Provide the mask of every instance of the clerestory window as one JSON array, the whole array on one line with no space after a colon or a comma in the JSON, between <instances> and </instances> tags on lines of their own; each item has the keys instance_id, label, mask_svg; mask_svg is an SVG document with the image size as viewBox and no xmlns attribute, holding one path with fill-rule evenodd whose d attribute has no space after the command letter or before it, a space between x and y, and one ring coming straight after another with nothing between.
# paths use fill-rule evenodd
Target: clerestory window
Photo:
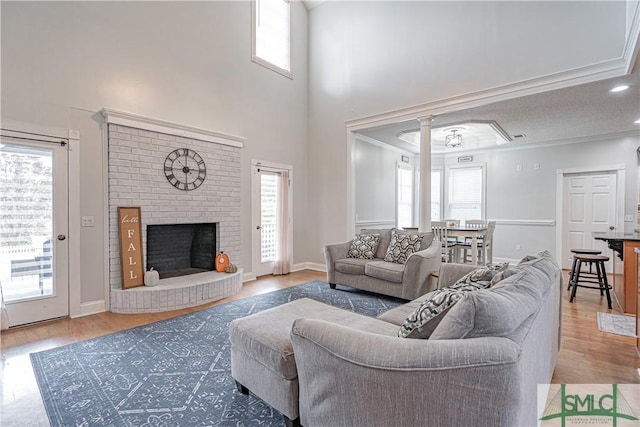
<instances>
[{"instance_id":1,"label":"clerestory window","mask_svg":"<svg viewBox=\"0 0 640 427\"><path fill-rule=\"evenodd\" d=\"M253 0L252 5L252 57L253 61L292 79L291 66L291 5L289 0Z\"/></svg>"}]
</instances>

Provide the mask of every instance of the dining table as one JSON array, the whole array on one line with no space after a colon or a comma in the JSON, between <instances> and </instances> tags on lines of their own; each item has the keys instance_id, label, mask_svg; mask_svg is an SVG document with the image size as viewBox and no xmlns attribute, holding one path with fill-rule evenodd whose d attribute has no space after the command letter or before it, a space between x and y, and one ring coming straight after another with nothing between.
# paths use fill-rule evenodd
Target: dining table
<instances>
[{"instance_id":1,"label":"dining table","mask_svg":"<svg viewBox=\"0 0 640 427\"><path fill-rule=\"evenodd\" d=\"M471 262L474 266L478 264L478 253L479 245L478 247L479 240L478 238L485 235L488 229L487 225L472 225L448 225L446 226L449 237L464 238L471 238Z\"/></svg>"}]
</instances>

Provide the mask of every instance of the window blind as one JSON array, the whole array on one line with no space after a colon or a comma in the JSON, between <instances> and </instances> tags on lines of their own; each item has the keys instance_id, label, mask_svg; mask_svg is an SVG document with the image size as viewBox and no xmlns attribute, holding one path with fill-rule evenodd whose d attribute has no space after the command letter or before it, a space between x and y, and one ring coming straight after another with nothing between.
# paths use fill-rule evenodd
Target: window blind
<instances>
[{"instance_id":1,"label":"window blind","mask_svg":"<svg viewBox=\"0 0 640 427\"><path fill-rule=\"evenodd\" d=\"M448 216L452 218L464 220L471 219L482 219L482 204L483 172L482 167L478 166L473 167L457 168L453 168L449 170L448 200Z\"/></svg>"}]
</instances>

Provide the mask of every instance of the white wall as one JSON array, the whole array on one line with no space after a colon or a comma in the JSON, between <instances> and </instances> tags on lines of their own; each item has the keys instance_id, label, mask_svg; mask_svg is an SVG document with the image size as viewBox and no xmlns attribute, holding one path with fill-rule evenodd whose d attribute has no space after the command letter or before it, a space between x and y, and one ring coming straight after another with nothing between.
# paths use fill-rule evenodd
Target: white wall
<instances>
[{"instance_id":1,"label":"white wall","mask_svg":"<svg viewBox=\"0 0 640 427\"><path fill-rule=\"evenodd\" d=\"M556 211L557 171L571 169L590 170L623 165L625 173L624 192L624 215L632 215L633 221L624 222L624 231L631 232L636 226L636 210L638 202L639 158L635 150L640 144L640 135L594 138L586 142L568 144L558 141L548 144L460 153L433 156L432 167L443 168L446 176L447 166L458 165L457 157L471 155L475 163L484 163L486 167L486 195L487 219L499 221L494 236L494 257L513 260L521 259L525 255L548 249L554 256L562 248L556 248L556 232L559 226L556 222ZM378 150L387 151L386 156L393 157L395 152L366 144ZM541 225L520 225L521 222L543 223ZM356 192L367 190L357 185ZM516 245L520 245L522 250L516 251ZM379 158L383 157L383 153L376 153ZM360 200L360 195L356 193L356 200ZM356 154L361 147L356 145ZM359 168L356 162L356 176ZM533 167L537 164L539 169Z\"/></svg>"},{"instance_id":2,"label":"white wall","mask_svg":"<svg viewBox=\"0 0 640 427\"><path fill-rule=\"evenodd\" d=\"M103 173L104 168L101 108L107 107L248 138L241 159L242 259L231 260L251 272L250 161L256 159L293 165L295 174L293 215L294 227L294 264L310 258L305 230L310 226L307 220L307 58L307 11L300 2L292 2L293 48L293 81L250 61L250 2L8 2L2 1L1 8L2 118L45 126L78 129L81 135L81 215L95 216L95 228L82 228L81 240L82 250L81 267L82 303L104 299L104 239L105 213Z\"/></svg>"},{"instance_id":3,"label":"white wall","mask_svg":"<svg viewBox=\"0 0 640 427\"><path fill-rule=\"evenodd\" d=\"M318 183L309 189L315 195L310 201L310 221L315 225L311 239L319 248L322 244L346 240L347 235L347 164L350 160L346 142L345 121L452 97L600 62L621 56L626 25L625 2L326 2L309 13L310 40L309 135L309 182ZM321 254L318 249L311 260L321 262Z\"/></svg>"},{"instance_id":4,"label":"white wall","mask_svg":"<svg viewBox=\"0 0 640 427\"><path fill-rule=\"evenodd\" d=\"M355 171L356 222L385 222L395 224L396 194L396 169L403 155L409 157L411 162L414 157L410 154L383 148L357 139L355 147L354 167Z\"/></svg>"}]
</instances>

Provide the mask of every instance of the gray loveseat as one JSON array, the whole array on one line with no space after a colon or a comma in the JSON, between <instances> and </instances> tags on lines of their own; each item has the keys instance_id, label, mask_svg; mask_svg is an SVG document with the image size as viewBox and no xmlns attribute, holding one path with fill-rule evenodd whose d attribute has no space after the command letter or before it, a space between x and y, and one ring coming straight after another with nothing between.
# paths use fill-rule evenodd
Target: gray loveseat
<instances>
[{"instance_id":1,"label":"gray loveseat","mask_svg":"<svg viewBox=\"0 0 640 427\"><path fill-rule=\"evenodd\" d=\"M536 425L536 407L537 385L550 382L560 345L561 295L562 286L561 271L547 252L514 268L515 273L490 288L467 293L443 316L429 339L398 338L399 326L431 293L372 318L307 299L301 299L232 322L230 331L232 375L243 393L251 391L285 415L289 425L320 426L509 426ZM440 288L450 285L476 267L460 264L441 264L437 282Z\"/></svg>"},{"instance_id":2,"label":"gray loveseat","mask_svg":"<svg viewBox=\"0 0 640 427\"><path fill-rule=\"evenodd\" d=\"M323 248L327 272L327 280L333 289L337 285L344 285L368 291L410 300L414 299L436 288L436 281L432 279L431 273L438 271L441 263L441 247L439 241L433 241L433 233L429 232L423 233L423 237L419 251L410 255L404 264L383 261L391 240L392 229L368 229L361 232L366 234L379 233L381 237L374 259L348 258L349 249L353 240L343 243L327 245Z\"/></svg>"}]
</instances>

